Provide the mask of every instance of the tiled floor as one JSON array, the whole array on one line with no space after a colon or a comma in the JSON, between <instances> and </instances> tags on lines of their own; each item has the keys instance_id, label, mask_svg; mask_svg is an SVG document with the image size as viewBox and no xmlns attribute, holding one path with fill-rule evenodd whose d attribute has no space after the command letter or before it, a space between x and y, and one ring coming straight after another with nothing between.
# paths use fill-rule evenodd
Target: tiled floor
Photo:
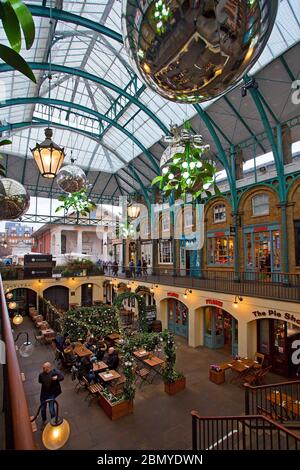
<instances>
[{"instance_id":1,"label":"tiled floor","mask_svg":"<svg viewBox=\"0 0 300 470\"><path fill-rule=\"evenodd\" d=\"M209 364L223 362L228 357L221 351L204 348L190 348L178 338L177 361L177 368L185 374L187 382L187 389L174 396L170 396L165 393L162 381L158 380L152 385L147 384L137 390L133 414L113 422L106 416L95 399L90 406L84 399L86 395L85 391L75 392L70 373L66 372L62 384L63 394L58 398L60 406L60 414L69 421L71 428L71 435L65 449L191 449L191 410L196 410L203 415L226 415L243 414L244 391L239 387L228 382L221 385L216 385L208 380L208 370ZM32 356L28 358L20 357L21 371L25 373L26 379L24 383L31 415L38 411L40 387L37 381L41 366L46 361L54 362L54 351L48 346L38 344ZM33 326L29 319L25 319L21 329L30 331L31 338L34 338ZM35 434L41 448L40 434L41 418L38 418L38 430ZM278 376L273 376L270 380L276 382L280 380Z\"/></svg>"}]
</instances>

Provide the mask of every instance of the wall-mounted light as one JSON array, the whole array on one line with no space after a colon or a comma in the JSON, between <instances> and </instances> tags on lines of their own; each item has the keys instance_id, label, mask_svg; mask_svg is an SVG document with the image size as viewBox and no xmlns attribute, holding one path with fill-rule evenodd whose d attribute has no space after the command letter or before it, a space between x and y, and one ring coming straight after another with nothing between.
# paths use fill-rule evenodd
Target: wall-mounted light
<instances>
[{"instance_id":1,"label":"wall-mounted light","mask_svg":"<svg viewBox=\"0 0 300 470\"><path fill-rule=\"evenodd\" d=\"M233 301L233 306L234 308L238 308L238 306L239 302L242 302L243 301L243 297L239 296L235 296L234 303Z\"/></svg>"},{"instance_id":2,"label":"wall-mounted light","mask_svg":"<svg viewBox=\"0 0 300 470\"><path fill-rule=\"evenodd\" d=\"M150 293L154 293L154 286L153 283L150 289Z\"/></svg>"},{"instance_id":3,"label":"wall-mounted light","mask_svg":"<svg viewBox=\"0 0 300 470\"><path fill-rule=\"evenodd\" d=\"M128 289L131 289L131 285L129 281L126 286Z\"/></svg>"},{"instance_id":4,"label":"wall-mounted light","mask_svg":"<svg viewBox=\"0 0 300 470\"><path fill-rule=\"evenodd\" d=\"M88 286L89 289L92 288L92 284L89 283Z\"/></svg>"},{"instance_id":5,"label":"wall-mounted light","mask_svg":"<svg viewBox=\"0 0 300 470\"><path fill-rule=\"evenodd\" d=\"M39 285L43 284L42 283L41 279L39 279L38 282Z\"/></svg>"},{"instance_id":6,"label":"wall-mounted light","mask_svg":"<svg viewBox=\"0 0 300 470\"><path fill-rule=\"evenodd\" d=\"M190 289L186 289L183 295L183 298L186 299L187 299L188 295L191 294L192 294L192 290Z\"/></svg>"},{"instance_id":7,"label":"wall-mounted light","mask_svg":"<svg viewBox=\"0 0 300 470\"><path fill-rule=\"evenodd\" d=\"M23 316L19 314L16 314L13 318L12 322L13 322L14 325L19 325L23 323Z\"/></svg>"}]
</instances>

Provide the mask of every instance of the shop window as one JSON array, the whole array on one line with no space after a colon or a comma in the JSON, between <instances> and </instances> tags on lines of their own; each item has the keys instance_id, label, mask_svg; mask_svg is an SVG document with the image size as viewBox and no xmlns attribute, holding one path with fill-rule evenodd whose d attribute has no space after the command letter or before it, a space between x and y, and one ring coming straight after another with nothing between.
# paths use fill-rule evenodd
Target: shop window
<instances>
[{"instance_id":1,"label":"shop window","mask_svg":"<svg viewBox=\"0 0 300 470\"><path fill-rule=\"evenodd\" d=\"M162 231L166 231L170 230L170 215L168 214L163 214L162 219Z\"/></svg>"},{"instance_id":2,"label":"shop window","mask_svg":"<svg viewBox=\"0 0 300 470\"><path fill-rule=\"evenodd\" d=\"M159 263L162 264L171 264L172 262L172 246L171 241L160 241L159 244Z\"/></svg>"},{"instance_id":3,"label":"shop window","mask_svg":"<svg viewBox=\"0 0 300 470\"><path fill-rule=\"evenodd\" d=\"M233 264L234 250L234 238L226 236L219 237L208 237L208 264L215 265L229 265Z\"/></svg>"},{"instance_id":4,"label":"shop window","mask_svg":"<svg viewBox=\"0 0 300 470\"><path fill-rule=\"evenodd\" d=\"M300 221L296 221L295 224L295 241L296 259L296 265L299 266L300 266Z\"/></svg>"},{"instance_id":5,"label":"shop window","mask_svg":"<svg viewBox=\"0 0 300 470\"><path fill-rule=\"evenodd\" d=\"M184 213L184 226L187 227L192 227L193 225L193 213L192 208L185 208Z\"/></svg>"},{"instance_id":6,"label":"shop window","mask_svg":"<svg viewBox=\"0 0 300 470\"><path fill-rule=\"evenodd\" d=\"M252 215L255 216L269 215L269 195L265 194L261 194L254 196L252 199Z\"/></svg>"},{"instance_id":7,"label":"shop window","mask_svg":"<svg viewBox=\"0 0 300 470\"><path fill-rule=\"evenodd\" d=\"M226 222L226 208L225 204L216 204L213 209L214 219L214 223Z\"/></svg>"}]
</instances>

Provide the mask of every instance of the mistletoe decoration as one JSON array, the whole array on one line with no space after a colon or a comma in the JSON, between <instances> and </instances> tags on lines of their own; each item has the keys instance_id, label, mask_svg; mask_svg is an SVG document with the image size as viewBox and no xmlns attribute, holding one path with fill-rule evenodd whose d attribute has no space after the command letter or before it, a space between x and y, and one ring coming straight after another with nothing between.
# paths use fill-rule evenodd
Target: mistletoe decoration
<instances>
[{"instance_id":1,"label":"mistletoe decoration","mask_svg":"<svg viewBox=\"0 0 300 470\"><path fill-rule=\"evenodd\" d=\"M174 193L176 198L180 198L185 199L188 194L192 194L192 199L198 199L204 192L208 198L212 194L208 189L212 184L216 195L220 195L220 191L215 182L216 167L211 163L208 160L204 155L210 147L207 145L203 145L201 136L194 136L190 131L190 124L186 122L180 136L175 135L171 146L171 158L162 169L162 175L157 176L152 182L152 185L159 184L159 187L167 197ZM172 154L172 145L184 145L184 152L179 152ZM166 141L170 142L169 136Z\"/></svg>"},{"instance_id":2,"label":"mistletoe decoration","mask_svg":"<svg viewBox=\"0 0 300 470\"><path fill-rule=\"evenodd\" d=\"M92 210L96 208L96 206L88 196L86 188L82 188L80 191L72 193L66 195L62 195L57 199L63 204L56 209L56 213L63 209L66 213L75 212L78 219L79 215L83 216L87 216Z\"/></svg>"},{"instance_id":3,"label":"mistletoe decoration","mask_svg":"<svg viewBox=\"0 0 300 470\"><path fill-rule=\"evenodd\" d=\"M167 6L166 1L162 0L157 0L154 6L154 14L153 12L154 19L156 23L156 29L159 34L163 34L166 30L166 25L171 17L171 12L169 6Z\"/></svg>"}]
</instances>

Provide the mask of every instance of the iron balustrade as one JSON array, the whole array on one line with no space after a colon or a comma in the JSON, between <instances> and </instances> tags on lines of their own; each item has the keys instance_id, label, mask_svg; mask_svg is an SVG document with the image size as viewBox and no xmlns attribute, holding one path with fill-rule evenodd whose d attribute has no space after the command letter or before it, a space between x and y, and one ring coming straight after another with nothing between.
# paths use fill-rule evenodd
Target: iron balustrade
<instances>
[{"instance_id":1,"label":"iron balustrade","mask_svg":"<svg viewBox=\"0 0 300 470\"><path fill-rule=\"evenodd\" d=\"M212 450L300 450L300 436L285 428L281 425L262 415L236 416L200 416L196 411L192 411L192 450L197 451Z\"/></svg>"},{"instance_id":2,"label":"iron balustrade","mask_svg":"<svg viewBox=\"0 0 300 470\"><path fill-rule=\"evenodd\" d=\"M16 353L15 344L12 334L11 324L7 309L5 296L1 276L0 277L0 296L1 326L2 340L4 341L6 350L6 362L3 366L3 407L5 423L5 443L6 449L23 450L36 450L35 442L33 436L29 413L28 406L22 381L20 369Z\"/></svg>"},{"instance_id":3,"label":"iron balustrade","mask_svg":"<svg viewBox=\"0 0 300 470\"><path fill-rule=\"evenodd\" d=\"M248 384L245 384L245 414L260 414L268 417L291 428L300 428L300 380L257 386L252 386Z\"/></svg>"}]
</instances>

